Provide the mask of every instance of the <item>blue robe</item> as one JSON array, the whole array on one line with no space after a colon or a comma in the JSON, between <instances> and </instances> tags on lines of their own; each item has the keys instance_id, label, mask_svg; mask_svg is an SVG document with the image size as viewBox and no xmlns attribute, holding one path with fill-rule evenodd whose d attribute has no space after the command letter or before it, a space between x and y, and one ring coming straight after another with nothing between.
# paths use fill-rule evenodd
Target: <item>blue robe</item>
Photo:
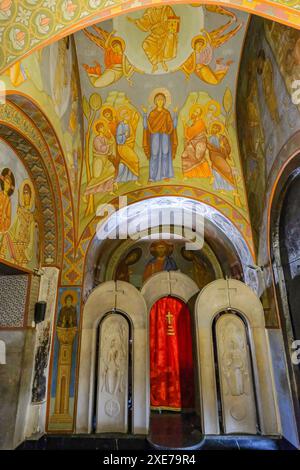
<instances>
[{"instance_id":1,"label":"blue robe","mask_svg":"<svg viewBox=\"0 0 300 470\"><path fill-rule=\"evenodd\" d=\"M171 135L166 133L160 132L156 132L154 133L150 133L150 148L149 171L149 181L159 181L165 179L169 179L174 177L173 160L173 145ZM145 130L149 129L148 128L148 121L146 112L143 117L143 125ZM173 120L173 125L175 131L177 124L178 118L175 113Z\"/></svg>"}]
</instances>

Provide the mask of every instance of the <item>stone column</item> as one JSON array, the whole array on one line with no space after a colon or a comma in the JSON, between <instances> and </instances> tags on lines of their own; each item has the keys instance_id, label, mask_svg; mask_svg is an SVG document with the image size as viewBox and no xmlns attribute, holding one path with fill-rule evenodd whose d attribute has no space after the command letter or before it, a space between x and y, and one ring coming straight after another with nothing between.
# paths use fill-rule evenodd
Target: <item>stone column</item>
<instances>
[{"instance_id":1,"label":"stone column","mask_svg":"<svg viewBox=\"0 0 300 470\"><path fill-rule=\"evenodd\" d=\"M77 327L67 328L57 327L57 333L59 344L58 364L57 375L56 395L55 402L54 413L51 417L51 423L69 422L72 423L73 419L69 412L69 404L70 382L71 377L72 355L73 343L78 330Z\"/></svg>"}]
</instances>

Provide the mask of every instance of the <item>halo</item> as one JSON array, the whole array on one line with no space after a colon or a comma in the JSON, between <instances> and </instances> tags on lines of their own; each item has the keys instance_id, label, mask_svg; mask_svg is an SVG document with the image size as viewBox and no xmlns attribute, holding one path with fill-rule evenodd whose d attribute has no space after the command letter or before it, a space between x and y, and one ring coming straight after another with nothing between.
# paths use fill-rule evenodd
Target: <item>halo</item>
<instances>
[{"instance_id":1,"label":"halo","mask_svg":"<svg viewBox=\"0 0 300 470\"><path fill-rule=\"evenodd\" d=\"M75 291L70 289L65 291L61 294L60 301L61 306L64 306L65 302L67 296L71 295L73 299L73 305L76 305L78 300L78 293Z\"/></svg>"},{"instance_id":2,"label":"halo","mask_svg":"<svg viewBox=\"0 0 300 470\"><path fill-rule=\"evenodd\" d=\"M203 116L204 110L203 106L197 103L193 105L192 105L189 111L189 115L190 119L191 117L195 111L196 109L200 109L201 111L201 117Z\"/></svg>"},{"instance_id":3,"label":"halo","mask_svg":"<svg viewBox=\"0 0 300 470\"><path fill-rule=\"evenodd\" d=\"M103 119L107 121L104 116L104 111L106 110L110 110L112 113L113 117L116 117L116 112L115 108L110 105L104 105L106 104L102 105L100 112L100 119Z\"/></svg>"},{"instance_id":4,"label":"halo","mask_svg":"<svg viewBox=\"0 0 300 470\"><path fill-rule=\"evenodd\" d=\"M8 168L4 168L1 173L0 177L1 185L2 190L5 178L9 178L11 187L9 193L9 195L12 195L15 189L15 178L13 172Z\"/></svg>"},{"instance_id":5,"label":"halo","mask_svg":"<svg viewBox=\"0 0 300 470\"><path fill-rule=\"evenodd\" d=\"M220 126L220 133L224 133L225 132L225 128L224 124L220 121L213 121L211 124L209 130L211 134L211 132L212 126L216 125Z\"/></svg>"},{"instance_id":6,"label":"halo","mask_svg":"<svg viewBox=\"0 0 300 470\"><path fill-rule=\"evenodd\" d=\"M196 36L192 39L191 44L192 48L195 49L195 43L200 39L202 39L204 42L204 46L206 46L208 41L206 37L202 34Z\"/></svg>"},{"instance_id":7,"label":"halo","mask_svg":"<svg viewBox=\"0 0 300 470\"><path fill-rule=\"evenodd\" d=\"M105 129L105 131L108 131L108 124L107 119L106 121L103 117L103 119L99 119L94 123L93 128L94 131L97 135L98 133L97 129L96 129L99 124L102 123L104 125Z\"/></svg>"},{"instance_id":8,"label":"halo","mask_svg":"<svg viewBox=\"0 0 300 470\"><path fill-rule=\"evenodd\" d=\"M209 100L205 105L205 114L209 113L208 112L208 109L210 105L214 105L216 107L216 111L214 113L215 118L221 114L221 106L219 102L215 100Z\"/></svg>"},{"instance_id":9,"label":"halo","mask_svg":"<svg viewBox=\"0 0 300 470\"><path fill-rule=\"evenodd\" d=\"M121 105L117 110L117 114L119 119L120 119L120 115L123 110L125 110L129 112L131 118L133 112L131 108L127 105Z\"/></svg>"},{"instance_id":10,"label":"halo","mask_svg":"<svg viewBox=\"0 0 300 470\"><path fill-rule=\"evenodd\" d=\"M117 36L112 36L109 42L109 46L111 46L114 41L120 42L122 47L123 53L126 47L126 44L124 40L121 37Z\"/></svg>"},{"instance_id":11,"label":"halo","mask_svg":"<svg viewBox=\"0 0 300 470\"><path fill-rule=\"evenodd\" d=\"M31 197L29 209L31 212L34 208L35 204L35 192L34 187L32 183L29 179L25 179L21 184L19 190L19 203L21 207L24 207L25 206L24 197L24 193L23 195L25 185L27 185L30 187L31 191Z\"/></svg>"},{"instance_id":12,"label":"halo","mask_svg":"<svg viewBox=\"0 0 300 470\"><path fill-rule=\"evenodd\" d=\"M137 248L134 248L130 251L127 254L124 259L124 261L131 256L134 255L136 256L136 258L134 262L130 264L127 265L130 266L138 262L140 259L142 255L142 249L139 247L135 247Z\"/></svg>"},{"instance_id":13,"label":"halo","mask_svg":"<svg viewBox=\"0 0 300 470\"><path fill-rule=\"evenodd\" d=\"M150 246L150 252L153 257L157 246L162 245L163 245L167 248L167 252L166 255L169 256L171 255L174 249L174 245L171 243L167 242L164 240L159 240L152 242Z\"/></svg>"},{"instance_id":14,"label":"halo","mask_svg":"<svg viewBox=\"0 0 300 470\"><path fill-rule=\"evenodd\" d=\"M165 96L166 100L166 107L170 106L171 102L172 102L171 97L171 95L168 89L164 88L156 88L150 93L149 98L149 102L152 106L154 103L154 99L157 94L162 94Z\"/></svg>"}]
</instances>

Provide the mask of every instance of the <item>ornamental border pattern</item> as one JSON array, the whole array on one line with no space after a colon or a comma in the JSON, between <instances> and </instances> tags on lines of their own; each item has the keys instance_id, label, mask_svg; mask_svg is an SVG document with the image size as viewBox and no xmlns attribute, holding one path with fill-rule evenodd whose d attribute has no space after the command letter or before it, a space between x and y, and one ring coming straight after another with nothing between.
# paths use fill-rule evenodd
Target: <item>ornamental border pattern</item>
<instances>
[{"instance_id":1,"label":"ornamental border pattern","mask_svg":"<svg viewBox=\"0 0 300 470\"><path fill-rule=\"evenodd\" d=\"M45 259L52 258L54 263L57 262L58 253L55 241L59 239L55 219L55 207L59 209L59 196L58 191L53 188L53 194L55 201L48 196L52 193L49 182L45 173L45 167L48 168L53 183L55 181L54 177L55 173L52 163L51 158L46 149L43 141L38 134L32 123L11 103L7 101L5 104L0 106L0 130L1 136L9 142L22 156L34 179L38 184L36 184L44 219L44 255ZM20 136L24 143L24 138L29 145L32 153L28 153L20 141ZM44 163L42 165L41 158Z\"/></svg>"},{"instance_id":2,"label":"ornamental border pattern","mask_svg":"<svg viewBox=\"0 0 300 470\"><path fill-rule=\"evenodd\" d=\"M255 256L250 223L232 206L221 198L213 194L197 188L175 185L147 188L135 191L127 194L128 202L128 206L139 201L150 198L166 196L180 196L197 200L213 207L219 211L234 224L245 240L254 260ZM70 284L75 284L72 279L76 279L77 285L82 285L85 267L86 255L92 240L96 233L96 229L101 219L94 217L86 227L83 232L78 244L76 251L76 258L77 262L71 275ZM109 203L117 209L118 199L115 199ZM104 223L106 219L101 220Z\"/></svg>"},{"instance_id":3,"label":"ornamental border pattern","mask_svg":"<svg viewBox=\"0 0 300 470\"><path fill-rule=\"evenodd\" d=\"M35 50L43 47L88 25L122 14L138 9L164 3L169 4L193 3L216 4L241 10L283 23L290 26L300 29L300 0L222 0L218 2L210 0L204 2L192 0L189 2L181 0L63 0L15 0L11 5L7 4L0 6L0 73Z\"/></svg>"}]
</instances>

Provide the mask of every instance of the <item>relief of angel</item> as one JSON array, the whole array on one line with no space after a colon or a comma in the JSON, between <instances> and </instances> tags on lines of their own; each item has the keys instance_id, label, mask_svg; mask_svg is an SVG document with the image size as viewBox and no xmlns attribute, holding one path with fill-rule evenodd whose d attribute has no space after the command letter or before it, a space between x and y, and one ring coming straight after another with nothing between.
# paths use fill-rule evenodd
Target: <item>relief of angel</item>
<instances>
[{"instance_id":1,"label":"relief of angel","mask_svg":"<svg viewBox=\"0 0 300 470\"><path fill-rule=\"evenodd\" d=\"M184 73L188 80L193 73L200 79L206 83L212 85L217 85L224 79L233 61L229 59L226 63L222 63L224 59L220 57L215 59L214 55L214 51L236 35L243 25L243 23L238 24L236 27L227 32L225 32L231 25L237 21L237 18L235 14L219 6L210 6L207 10L230 16L230 20L222 26L214 30L209 32L203 29L200 34L193 38L192 43L193 52L186 61L182 64L180 68ZM215 67L213 66L213 62L215 62Z\"/></svg>"},{"instance_id":2,"label":"relief of angel","mask_svg":"<svg viewBox=\"0 0 300 470\"><path fill-rule=\"evenodd\" d=\"M121 37L115 36L115 30L109 33L98 26L94 25L92 27L97 34L93 34L87 29L83 30L84 34L100 48L104 53L104 62L105 68L103 71L99 62L95 61L95 66L90 66L87 64L83 64L84 67L93 86L97 88L103 88L116 82L124 76L132 85L131 78L134 73L140 71L133 66L128 60L125 54L126 43Z\"/></svg>"}]
</instances>

